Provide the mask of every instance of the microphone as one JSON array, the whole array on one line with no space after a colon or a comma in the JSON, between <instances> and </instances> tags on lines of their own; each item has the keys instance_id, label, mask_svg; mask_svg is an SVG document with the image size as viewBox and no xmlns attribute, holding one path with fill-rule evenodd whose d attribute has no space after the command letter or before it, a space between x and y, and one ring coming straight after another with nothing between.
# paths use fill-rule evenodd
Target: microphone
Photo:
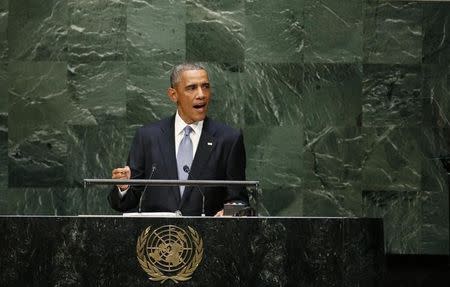
<instances>
[{"instance_id":1,"label":"microphone","mask_svg":"<svg viewBox=\"0 0 450 287\"><path fill-rule=\"evenodd\" d=\"M140 197L138 209L138 213L141 213L141 209L144 196L148 186L148 184L146 184L144 189ZM152 167L151 173L148 179L152 179L153 176L156 169L156 164L154 163L153 162Z\"/></svg>"},{"instance_id":2,"label":"microphone","mask_svg":"<svg viewBox=\"0 0 450 287\"><path fill-rule=\"evenodd\" d=\"M203 192L200 188L200 187L196 185L197 186L195 186L202 196L202 212L201 216L204 217L205 215L205 196ZM189 178L190 173L190 169L189 166L185 165L183 167L183 171L187 173Z\"/></svg>"}]
</instances>

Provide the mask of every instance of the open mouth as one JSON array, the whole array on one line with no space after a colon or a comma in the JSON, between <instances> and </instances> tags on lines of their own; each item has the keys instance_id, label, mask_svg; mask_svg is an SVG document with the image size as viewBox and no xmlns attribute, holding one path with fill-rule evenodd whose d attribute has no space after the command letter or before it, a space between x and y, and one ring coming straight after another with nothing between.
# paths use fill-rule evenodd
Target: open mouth
<instances>
[{"instance_id":1,"label":"open mouth","mask_svg":"<svg viewBox=\"0 0 450 287\"><path fill-rule=\"evenodd\" d=\"M196 110L201 112L205 110L206 106L206 103L200 103L202 104L197 104L193 105L193 108Z\"/></svg>"}]
</instances>

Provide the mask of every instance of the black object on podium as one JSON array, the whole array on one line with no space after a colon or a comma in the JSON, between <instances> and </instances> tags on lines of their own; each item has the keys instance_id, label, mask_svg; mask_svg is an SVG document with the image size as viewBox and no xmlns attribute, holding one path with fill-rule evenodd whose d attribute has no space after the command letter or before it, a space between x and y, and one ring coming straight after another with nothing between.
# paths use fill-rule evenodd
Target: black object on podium
<instances>
[{"instance_id":1,"label":"black object on podium","mask_svg":"<svg viewBox=\"0 0 450 287\"><path fill-rule=\"evenodd\" d=\"M382 286L384 269L383 232L382 219L352 218L304 218L250 217L230 218L194 217L135 217L107 216L44 217L2 216L0 220L0 286L205 286Z\"/></svg>"}]
</instances>

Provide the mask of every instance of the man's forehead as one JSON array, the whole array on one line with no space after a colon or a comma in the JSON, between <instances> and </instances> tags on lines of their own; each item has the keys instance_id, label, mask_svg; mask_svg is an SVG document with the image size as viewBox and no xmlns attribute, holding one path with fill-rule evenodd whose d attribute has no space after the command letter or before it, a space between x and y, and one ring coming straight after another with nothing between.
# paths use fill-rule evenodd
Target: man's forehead
<instances>
[{"instance_id":1,"label":"man's forehead","mask_svg":"<svg viewBox=\"0 0 450 287\"><path fill-rule=\"evenodd\" d=\"M186 70L181 73L181 80L187 81L190 82L194 81L195 82L200 81L204 82L204 81L208 82L209 81L207 71L202 69L198 70Z\"/></svg>"}]
</instances>

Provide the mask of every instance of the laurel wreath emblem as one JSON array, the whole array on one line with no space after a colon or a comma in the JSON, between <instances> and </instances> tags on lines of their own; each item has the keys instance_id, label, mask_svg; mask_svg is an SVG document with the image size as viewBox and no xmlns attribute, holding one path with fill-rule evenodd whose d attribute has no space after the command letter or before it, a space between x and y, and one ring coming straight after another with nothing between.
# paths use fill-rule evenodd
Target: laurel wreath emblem
<instances>
[{"instance_id":1,"label":"laurel wreath emblem","mask_svg":"<svg viewBox=\"0 0 450 287\"><path fill-rule=\"evenodd\" d=\"M168 280L171 280L176 283L189 280L201 261L203 256L203 242L197 231L196 231L188 225L189 234L195 246L192 258L177 272L173 274L169 274L161 269L148 259L148 252L146 248L149 238L153 235L156 230L150 234L151 228L149 225L139 236L136 247L138 261L143 270L150 276L149 279L153 281L160 281L163 283ZM164 227L171 228L171 226L162 226Z\"/></svg>"}]
</instances>

